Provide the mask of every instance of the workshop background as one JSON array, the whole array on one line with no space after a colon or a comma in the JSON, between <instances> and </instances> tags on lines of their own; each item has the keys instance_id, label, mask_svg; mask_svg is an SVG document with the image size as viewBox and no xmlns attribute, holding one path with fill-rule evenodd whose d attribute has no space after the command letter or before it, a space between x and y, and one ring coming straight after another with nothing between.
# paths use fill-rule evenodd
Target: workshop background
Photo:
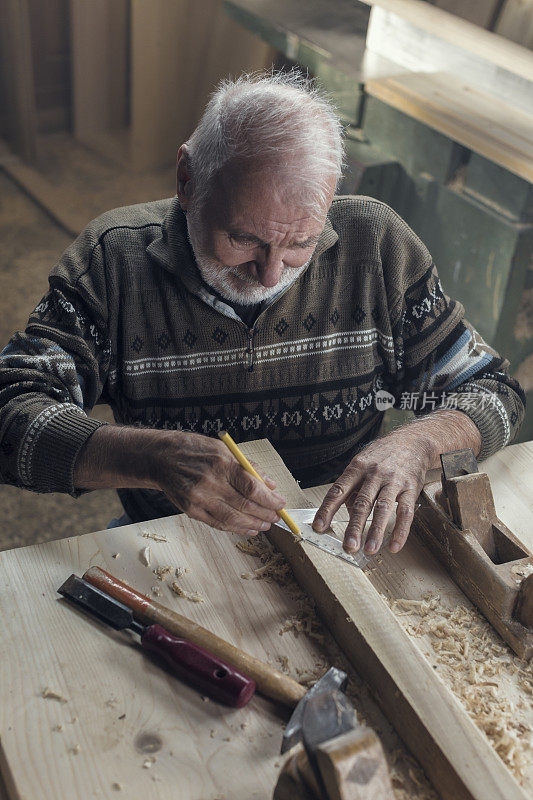
<instances>
[{"instance_id":1,"label":"workshop background","mask_svg":"<svg viewBox=\"0 0 533 800\"><path fill-rule=\"evenodd\" d=\"M426 3L413 0L241 0L2 0L0 23L0 346L4 346L45 293L47 275L57 258L90 219L111 208L172 195L175 190L174 167L176 149L191 133L217 80L247 70L299 66L318 79L333 96L347 127L348 160L342 192L370 194L391 204L419 234L433 254L447 292L465 304L468 317L485 338L509 357L513 370L533 401L533 53L533 0L440 0ZM0 549L102 529L122 511L113 491L89 493L77 500L59 495L37 495L0 485ZM533 439L531 405L519 440ZM94 415L112 421L110 410L100 405Z\"/></svg>"}]
</instances>

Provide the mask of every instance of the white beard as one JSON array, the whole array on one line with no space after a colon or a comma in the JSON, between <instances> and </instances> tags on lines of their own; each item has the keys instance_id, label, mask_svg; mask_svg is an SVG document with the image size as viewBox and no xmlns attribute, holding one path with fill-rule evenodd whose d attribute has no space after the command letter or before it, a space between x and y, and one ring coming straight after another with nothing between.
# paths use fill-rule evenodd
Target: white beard
<instances>
[{"instance_id":1,"label":"white beard","mask_svg":"<svg viewBox=\"0 0 533 800\"><path fill-rule=\"evenodd\" d=\"M194 213L188 212L187 217L187 223L189 240L194 253L197 265L204 282L213 289L225 299L243 305L255 305L276 295L295 281L307 267L311 259L299 268L285 267L282 272L278 283L272 287L265 287L242 266L229 267L222 264L206 255L203 246L201 232Z\"/></svg>"}]
</instances>

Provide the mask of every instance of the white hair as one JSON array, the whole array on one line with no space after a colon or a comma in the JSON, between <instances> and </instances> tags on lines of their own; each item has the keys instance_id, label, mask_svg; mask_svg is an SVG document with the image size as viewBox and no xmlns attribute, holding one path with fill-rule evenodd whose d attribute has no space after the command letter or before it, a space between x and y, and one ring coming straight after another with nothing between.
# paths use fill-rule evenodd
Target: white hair
<instances>
[{"instance_id":1,"label":"white hair","mask_svg":"<svg viewBox=\"0 0 533 800\"><path fill-rule=\"evenodd\" d=\"M223 80L212 95L197 127L187 143L194 201L203 205L212 187L213 180L224 166L232 161L253 167L257 162L276 167L272 172L280 175L285 187L298 194L303 206L314 210L325 205L330 191L329 183L334 175L337 185L342 174L344 154L342 124L330 100L318 89L313 81L294 70L287 73L281 72L246 74L234 80Z\"/></svg>"}]
</instances>

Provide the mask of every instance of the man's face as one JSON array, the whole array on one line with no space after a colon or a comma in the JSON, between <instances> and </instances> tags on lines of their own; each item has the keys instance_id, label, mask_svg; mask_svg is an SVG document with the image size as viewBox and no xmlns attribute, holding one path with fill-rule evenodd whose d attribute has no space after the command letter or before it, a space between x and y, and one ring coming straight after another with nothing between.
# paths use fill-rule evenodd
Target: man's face
<instances>
[{"instance_id":1,"label":"man's face","mask_svg":"<svg viewBox=\"0 0 533 800\"><path fill-rule=\"evenodd\" d=\"M298 206L297 198L291 197L288 191L280 193L269 173L260 170L242 175L236 169L226 168L217 180L211 198L200 213L193 207L188 212L189 235L199 268L204 280L224 297L244 305L258 303L275 294L291 283L304 270L312 256L322 230L334 190L334 181L332 177L331 196L327 205L314 215L308 210Z\"/></svg>"}]
</instances>

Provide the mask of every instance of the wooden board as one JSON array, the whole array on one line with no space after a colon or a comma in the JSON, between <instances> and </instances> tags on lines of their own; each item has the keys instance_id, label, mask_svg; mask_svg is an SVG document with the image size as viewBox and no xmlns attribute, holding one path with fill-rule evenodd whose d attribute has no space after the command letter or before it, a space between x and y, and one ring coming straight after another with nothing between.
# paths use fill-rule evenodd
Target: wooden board
<instances>
[{"instance_id":1,"label":"wooden board","mask_svg":"<svg viewBox=\"0 0 533 800\"><path fill-rule=\"evenodd\" d=\"M371 687L379 704L411 750L421 762L432 782L443 798L468 798L472 800L522 799L526 796L457 699L449 691L413 641L405 634L396 618L364 573L288 535L283 529L274 527L268 537L290 562L298 581L315 600L317 607L343 651L360 675L364 675ZM253 457L278 484L293 507L306 506L307 500L269 443L262 441L243 447L245 454Z\"/></svg>"},{"instance_id":2,"label":"wooden board","mask_svg":"<svg viewBox=\"0 0 533 800\"><path fill-rule=\"evenodd\" d=\"M533 114L529 114L466 84L464 81L446 73L411 73L368 81L365 87L368 93L406 114L426 124L454 140L525 179L533 182Z\"/></svg>"},{"instance_id":3,"label":"wooden board","mask_svg":"<svg viewBox=\"0 0 533 800\"><path fill-rule=\"evenodd\" d=\"M0 25L0 50L4 73L3 80L6 87L6 109L2 110L7 117L10 140L14 149L25 161L32 162L37 158L37 121L31 47L31 36L28 0L6 0L3 9L3 18Z\"/></svg>"},{"instance_id":4,"label":"wooden board","mask_svg":"<svg viewBox=\"0 0 533 800\"><path fill-rule=\"evenodd\" d=\"M99 565L149 594L151 586L158 585L163 595L158 599L255 655L278 666L275 656L285 656L305 669L311 669L321 654L317 644L307 638L278 635L283 622L296 612L296 605L274 584L241 579L240 574L250 569L255 560L234 548L238 537L222 535L184 518L172 518L1 553L2 670L0 716L0 769L8 786L11 775L11 798L42 798L46 800L85 800L89 797L172 798L195 800L270 798L279 768L282 725L289 715L258 696L243 710L228 709L202 698L141 653L132 634L114 632L69 607L55 592L72 571L81 574L90 565ZM168 564L192 569L179 582L186 590L198 590L207 600L194 604L173 594L138 558L140 550L150 545L153 566ZM41 697L46 686L59 692L67 702ZM169 537L169 543L142 538L141 530ZM150 768L143 768L144 761L152 756L156 759ZM122 795L112 788L115 783L122 787Z\"/></svg>"}]
</instances>

